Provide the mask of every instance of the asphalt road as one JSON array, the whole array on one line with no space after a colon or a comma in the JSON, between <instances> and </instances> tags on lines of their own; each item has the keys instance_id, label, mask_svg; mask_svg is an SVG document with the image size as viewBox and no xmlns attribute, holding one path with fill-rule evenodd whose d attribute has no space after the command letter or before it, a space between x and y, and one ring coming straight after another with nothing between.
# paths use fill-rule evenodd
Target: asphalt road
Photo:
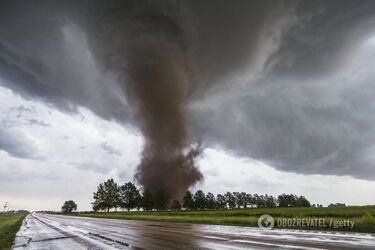
<instances>
[{"instance_id":1,"label":"asphalt road","mask_svg":"<svg viewBox=\"0 0 375 250\"><path fill-rule=\"evenodd\" d=\"M375 249L375 235L363 234L328 233L284 230L264 230L256 228L229 226L197 225L123 220L88 218L66 216L34 214L27 216L20 230L17 235L13 249L51 249L55 250L64 249L74 250L85 249L202 249Z\"/></svg>"}]
</instances>

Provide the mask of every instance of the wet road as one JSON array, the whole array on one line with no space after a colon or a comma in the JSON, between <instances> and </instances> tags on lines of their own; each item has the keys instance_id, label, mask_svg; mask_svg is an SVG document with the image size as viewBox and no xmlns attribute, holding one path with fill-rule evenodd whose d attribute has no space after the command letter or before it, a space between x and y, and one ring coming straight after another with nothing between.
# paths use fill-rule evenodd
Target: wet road
<instances>
[{"instance_id":1,"label":"wet road","mask_svg":"<svg viewBox=\"0 0 375 250\"><path fill-rule=\"evenodd\" d=\"M170 249L375 249L375 235L366 234L325 233L283 230L264 230L256 228L228 226L196 225L122 220L89 218L52 215L28 215L16 237L14 249L51 249L55 250L64 249Z\"/></svg>"}]
</instances>

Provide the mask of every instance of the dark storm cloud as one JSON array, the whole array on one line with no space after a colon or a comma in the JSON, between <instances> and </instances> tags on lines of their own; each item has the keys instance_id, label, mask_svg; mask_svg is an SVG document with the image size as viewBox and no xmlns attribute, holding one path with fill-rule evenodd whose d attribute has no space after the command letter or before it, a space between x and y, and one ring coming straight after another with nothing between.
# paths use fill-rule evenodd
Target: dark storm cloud
<instances>
[{"instance_id":1,"label":"dark storm cloud","mask_svg":"<svg viewBox=\"0 0 375 250\"><path fill-rule=\"evenodd\" d=\"M201 134L205 137L208 144L216 144L220 142L225 148L230 149L234 153L262 160L282 170L302 173L319 174L349 175L361 178L371 179L375 178L373 165L374 145L374 101L372 97L375 89L366 88L370 93L345 93L352 96L359 94L362 99L358 99L346 100L337 105L327 105L322 102L322 106L315 106L310 103L317 100L309 95L304 87L292 90L287 87L280 89L263 91L261 87L253 89L254 93L223 103L219 113L212 110L196 112L196 121L200 121L206 117L211 117L199 123Z\"/></svg>"},{"instance_id":2,"label":"dark storm cloud","mask_svg":"<svg viewBox=\"0 0 375 250\"><path fill-rule=\"evenodd\" d=\"M375 76L373 72L374 47L368 46L367 56L362 56L362 62L356 62L360 49L367 40L375 35L375 7L373 2L357 1L305 2L296 8L297 21L284 33L278 49L266 62L264 75L258 80L252 82L248 88L235 92L232 99L227 97L232 90L229 86L223 100L213 97L196 106L193 119L202 137L206 138L207 144L220 145L236 154L260 159L281 170L312 174L350 175L358 178L375 179L374 152L375 139L374 134L374 87L372 83Z\"/></svg>"},{"instance_id":3,"label":"dark storm cloud","mask_svg":"<svg viewBox=\"0 0 375 250\"><path fill-rule=\"evenodd\" d=\"M74 12L70 7L81 10L81 4L75 4L76 1L38 1L34 3L19 1L1 1L0 6L0 31L1 35L0 46L0 80L2 85L12 89L26 98L37 98L64 111L71 112L76 112L76 106L85 106L106 119L115 118L123 121L129 113L125 100L118 92L111 73L98 75L95 63L92 59L84 35L70 19ZM98 99L103 100L98 103ZM85 0L80 2L84 4Z\"/></svg>"},{"instance_id":4,"label":"dark storm cloud","mask_svg":"<svg viewBox=\"0 0 375 250\"><path fill-rule=\"evenodd\" d=\"M190 1L181 2L169 1L36 1L1 1L0 6L0 83L27 98L39 98L65 111L74 112L76 106L84 106L106 119L112 119L139 127L146 139L146 161L155 151L147 149L167 145L186 150L198 137L204 146L218 146L239 155L262 160L279 169L293 172L347 175L375 180L373 160L375 139L373 128L375 124L372 80L374 75L368 68L375 65L368 63L356 64L360 69L357 73L353 61L363 43L375 33L375 1L350 1ZM200 179L197 171L190 182L184 183L184 188ZM360 79L346 75L359 73Z\"/></svg>"},{"instance_id":5,"label":"dark storm cloud","mask_svg":"<svg viewBox=\"0 0 375 250\"><path fill-rule=\"evenodd\" d=\"M351 61L350 59L356 55L356 47L365 40L374 34L373 25L375 21L375 10L374 3L370 1L307 1L303 4L300 4L296 9L296 16L298 16L298 20L284 35L284 39L278 51L270 58L269 62L273 67L273 75L279 77L295 77L300 80L307 79L314 79L318 78L322 75L328 75L345 66L350 66Z\"/></svg>"}]
</instances>

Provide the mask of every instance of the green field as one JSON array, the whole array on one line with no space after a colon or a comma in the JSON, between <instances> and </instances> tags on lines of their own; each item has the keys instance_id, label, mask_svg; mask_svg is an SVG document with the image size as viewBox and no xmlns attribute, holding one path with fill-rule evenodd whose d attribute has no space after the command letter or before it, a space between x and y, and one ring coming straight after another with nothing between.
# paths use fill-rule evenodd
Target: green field
<instances>
[{"instance_id":1,"label":"green field","mask_svg":"<svg viewBox=\"0 0 375 250\"><path fill-rule=\"evenodd\" d=\"M23 220L27 213L23 213L19 212L21 213L10 214L8 215L0 214L0 249L10 249L11 246L14 240L15 236L21 225Z\"/></svg>"},{"instance_id":2,"label":"green field","mask_svg":"<svg viewBox=\"0 0 375 250\"><path fill-rule=\"evenodd\" d=\"M271 215L275 220L275 228L287 228L313 230L319 230L364 232L375 233L375 206L363 206L359 207L348 207L316 208L288 208L246 209L224 210L183 211L128 212L122 212L78 213L75 215L82 216L102 218L121 219L156 221L167 222L188 223L211 224L226 225L249 226L256 227L259 216L266 214ZM289 225L283 226L277 222L284 219L284 221L288 219ZM299 219L304 219L306 225L298 224ZM343 225L344 222L354 222L353 228L347 224ZM314 220L319 220L319 223L310 223Z\"/></svg>"}]
</instances>

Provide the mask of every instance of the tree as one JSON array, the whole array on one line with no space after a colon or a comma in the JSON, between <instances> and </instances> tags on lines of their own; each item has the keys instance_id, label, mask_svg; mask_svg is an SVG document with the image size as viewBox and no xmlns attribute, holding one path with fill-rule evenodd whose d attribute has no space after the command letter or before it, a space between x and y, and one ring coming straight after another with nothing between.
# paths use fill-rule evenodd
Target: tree
<instances>
[{"instance_id":1,"label":"tree","mask_svg":"<svg viewBox=\"0 0 375 250\"><path fill-rule=\"evenodd\" d=\"M98 192L94 192L93 199L94 197L93 208L95 211L102 210L106 210L108 213L111 208L117 208L120 202L119 195L119 188L112 178L106 181L106 182L99 184L97 191Z\"/></svg>"},{"instance_id":2,"label":"tree","mask_svg":"<svg viewBox=\"0 0 375 250\"><path fill-rule=\"evenodd\" d=\"M194 195L194 207L197 209L204 209L206 205L206 201L204 192L202 190L198 190Z\"/></svg>"},{"instance_id":3,"label":"tree","mask_svg":"<svg viewBox=\"0 0 375 250\"><path fill-rule=\"evenodd\" d=\"M72 200L67 200L69 201L65 201L65 202L61 208L63 214L64 213L72 213L72 212L77 210L77 206L75 202Z\"/></svg>"},{"instance_id":4,"label":"tree","mask_svg":"<svg viewBox=\"0 0 375 250\"><path fill-rule=\"evenodd\" d=\"M214 195L210 192L208 193L207 194L205 199L206 201L206 208L209 209L216 209L216 200Z\"/></svg>"},{"instance_id":5,"label":"tree","mask_svg":"<svg viewBox=\"0 0 375 250\"><path fill-rule=\"evenodd\" d=\"M281 194L283 195L279 195L277 199L278 201L279 207L288 207L288 202L286 197L287 195L285 194Z\"/></svg>"},{"instance_id":6,"label":"tree","mask_svg":"<svg viewBox=\"0 0 375 250\"><path fill-rule=\"evenodd\" d=\"M234 195L230 192L227 192L225 195L228 205L230 209L234 209L236 206L236 199Z\"/></svg>"},{"instance_id":7,"label":"tree","mask_svg":"<svg viewBox=\"0 0 375 250\"><path fill-rule=\"evenodd\" d=\"M253 197L253 201L256 207L259 208L264 208L266 205L265 200L265 196L263 195L254 194Z\"/></svg>"},{"instance_id":8,"label":"tree","mask_svg":"<svg viewBox=\"0 0 375 250\"><path fill-rule=\"evenodd\" d=\"M183 207L187 209L191 209L190 210L194 208L194 202L192 193L188 190L185 194L183 198Z\"/></svg>"},{"instance_id":9,"label":"tree","mask_svg":"<svg viewBox=\"0 0 375 250\"><path fill-rule=\"evenodd\" d=\"M178 200L174 200L171 205L171 209L174 210L181 210L181 205L179 201Z\"/></svg>"},{"instance_id":10,"label":"tree","mask_svg":"<svg viewBox=\"0 0 375 250\"><path fill-rule=\"evenodd\" d=\"M154 201L154 207L158 210L163 210L167 209L170 201L170 195L166 189L162 188L153 193Z\"/></svg>"},{"instance_id":11,"label":"tree","mask_svg":"<svg viewBox=\"0 0 375 250\"><path fill-rule=\"evenodd\" d=\"M291 194L288 196L289 198L290 207L297 207L297 203L298 197L295 195Z\"/></svg>"},{"instance_id":12,"label":"tree","mask_svg":"<svg viewBox=\"0 0 375 250\"><path fill-rule=\"evenodd\" d=\"M219 209L226 209L227 207L227 200L225 196L221 194L218 194L216 200L218 210Z\"/></svg>"},{"instance_id":13,"label":"tree","mask_svg":"<svg viewBox=\"0 0 375 250\"><path fill-rule=\"evenodd\" d=\"M240 194L239 192L234 192L232 193L235 199L235 203L237 208L240 208L241 207Z\"/></svg>"},{"instance_id":14,"label":"tree","mask_svg":"<svg viewBox=\"0 0 375 250\"><path fill-rule=\"evenodd\" d=\"M263 195L259 195L255 194L256 203L256 207L259 208L264 208L265 206L264 197Z\"/></svg>"},{"instance_id":15,"label":"tree","mask_svg":"<svg viewBox=\"0 0 375 250\"><path fill-rule=\"evenodd\" d=\"M241 192L240 195L242 202L243 208L244 208L246 209L248 204L247 201L248 196L247 195L245 192Z\"/></svg>"},{"instance_id":16,"label":"tree","mask_svg":"<svg viewBox=\"0 0 375 250\"><path fill-rule=\"evenodd\" d=\"M246 208L247 206L247 194L244 192L234 192L236 193L232 193L235 195L236 199L237 208Z\"/></svg>"},{"instance_id":17,"label":"tree","mask_svg":"<svg viewBox=\"0 0 375 250\"><path fill-rule=\"evenodd\" d=\"M285 194L281 194L283 195L279 195L277 201L278 199L279 207L296 207L297 204L296 200L298 199L297 196L292 194L289 195Z\"/></svg>"},{"instance_id":18,"label":"tree","mask_svg":"<svg viewBox=\"0 0 375 250\"><path fill-rule=\"evenodd\" d=\"M271 195L272 196L265 195L265 206L268 208L275 208L277 206L277 202L276 198L275 198Z\"/></svg>"},{"instance_id":19,"label":"tree","mask_svg":"<svg viewBox=\"0 0 375 250\"><path fill-rule=\"evenodd\" d=\"M303 196L302 196L298 197L298 198L296 202L296 205L299 207L311 207L311 205L309 201Z\"/></svg>"},{"instance_id":20,"label":"tree","mask_svg":"<svg viewBox=\"0 0 375 250\"><path fill-rule=\"evenodd\" d=\"M129 210L135 208L140 202L140 198L141 198L138 190L135 185L131 182L127 182L129 183L125 183L122 187L121 185L119 195L120 200L119 204L121 208Z\"/></svg>"},{"instance_id":21,"label":"tree","mask_svg":"<svg viewBox=\"0 0 375 250\"><path fill-rule=\"evenodd\" d=\"M288 194L283 194L278 196L277 200L279 204L279 207L310 207L311 205L309 201L303 196L301 196L299 197L293 194L287 195Z\"/></svg>"},{"instance_id":22,"label":"tree","mask_svg":"<svg viewBox=\"0 0 375 250\"><path fill-rule=\"evenodd\" d=\"M245 203L245 207L250 206L250 207L254 207L255 206L255 202L253 196L250 194L246 194Z\"/></svg>"},{"instance_id":23,"label":"tree","mask_svg":"<svg viewBox=\"0 0 375 250\"><path fill-rule=\"evenodd\" d=\"M151 211L154 206L154 200L152 192L150 190L146 189L144 192L142 197L141 198L141 207L146 211Z\"/></svg>"}]
</instances>

